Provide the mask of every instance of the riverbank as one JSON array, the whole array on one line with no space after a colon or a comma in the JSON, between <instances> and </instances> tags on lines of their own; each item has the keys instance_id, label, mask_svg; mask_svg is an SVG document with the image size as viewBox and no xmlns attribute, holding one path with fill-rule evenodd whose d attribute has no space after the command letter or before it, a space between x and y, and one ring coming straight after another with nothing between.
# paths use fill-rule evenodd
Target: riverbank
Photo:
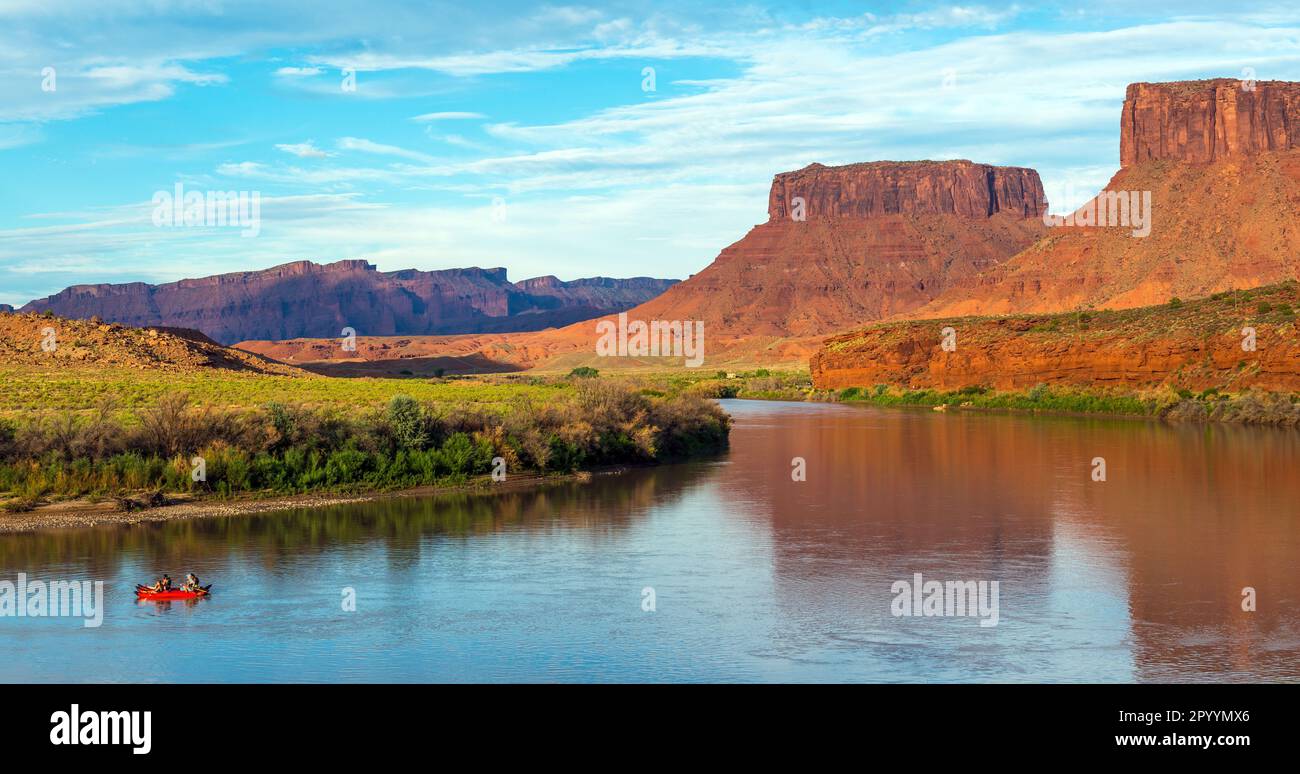
<instances>
[{"instance_id":1,"label":"riverbank","mask_svg":"<svg viewBox=\"0 0 1300 774\"><path fill-rule=\"evenodd\" d=\"M840 389L817 389L808 371L773 371L761 369L749 372L684 375L679 373L638 376L634 382L644 389L658 390L665 394L684 393L714 398L860 404L892 408L928 408L938 411L967 410L997 413L1103 417L1179 423L1217 423L1294 428L1300 427L1300 393L1249 388L1234 390L1210 388L1199 391L1167 385L1136 388L1038 384L1022 389L997 389L984 386L968 386L957 389L912 388L888 382L867 387L851 386Z\"/></svg>"},{"instance_id":2,"label":"riverbank","mask_svg":"<svg viewBox=\"0 0 1300 774\"><path fill-rule=\"evenodd\" d=\"M150 508L178 499L237 500L261 497L321 496L333 499L359 494L462 485L489 475L493 480L552 475L679 460L720 451L727 447L730 419L713 401L691 394L661 395L618 381L580 377L521 383L446 383L364 380L334 386L331 403L287 402L301 396L320 397L319 379L283 382L277 399L250 408L246 397L266 389L265 377L236 378L232 394L203 393L200 400L175 390L149 403L134 397L155 386L156 375L146 375L136 383L129 410L116 399L79 398L63 384L50 391L69 402L50 412L25 408L0 417L0 510L20 514L81 500L80 510L93 514L113 509L93 501L115 500L120 511ZM17 390L7 396L11 403L26 403ZM375 392L389 396L386 402L374 404ZM206 380L196 377L187 383L201 387Z\"/></svg>"},{"instance_id":3,"label":"riverbank","mask_svg":"<svg viewBox=\"0 0 1300 774\"><path fill-rule=\"evenodd\" d=\"M115 501L82 499L62 501L39 506L27 511L0 514L0 534L91 527L105 525L128 525L178 521L218 517L245 516L298 508L315 508L396 499L466 493L486 495L522 491L575 482L589 481L596 477L617 475L631 468L624 467L548 475L523 474L496 481L487 475L462 483L351 493L307 493L291 495L252 493L232 499L187 495L173 497L164 505L145 508L122 508Z\"/></svg>"}]
</instances>

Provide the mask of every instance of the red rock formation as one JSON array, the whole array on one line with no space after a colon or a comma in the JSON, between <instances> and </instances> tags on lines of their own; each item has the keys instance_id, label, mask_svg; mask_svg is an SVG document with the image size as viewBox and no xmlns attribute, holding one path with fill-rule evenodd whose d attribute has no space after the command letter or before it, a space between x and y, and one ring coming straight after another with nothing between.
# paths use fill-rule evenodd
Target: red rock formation
<instances>
[{"instance_id":1,"label":"red rock formation","mask_svg":"<svg viewBox=\"0 0 1300 774\"><path fill-rule=\"evenodd\" d=\"M768 210L770 222L790 219L792 203L796 197L804 199L804 211L808 219L857 218L896 214L927 215L950 215L983 219L1002 211L1020 217L1036 217L1047 207L1039 175L1032 169L983 165L964 161L873 162L830 167L815 163L798 171L776 174L770 191Z\"/></svg>"},{"instance_id":2,"label":"red rock formation","mask_svg":"<svg viewBox=\"0 0 1300 774\"><path fill-rule=\"evenodd\" d=\"M1105 188L1109 192L1151 192L1150 235L1137 237L1129 227L1065 227L1049 229L1045 238L1009 260L960 281L933 302L906 315L917 319L940 316L1055 311L1089 307L1124 308L1164 302L1171 297L1194 298L1224 290L1253 287L1300 277L1300 229L1295 225L1300 214L1300 83L1258 82L1254 91L1244 91L1238 81L1216 80L1159 84L1134 84L1128 88L1121 128L1121 155L1124 165Z\"/></svg>"},{"instance_id":3,"label":"red rock formation","mask_svg":"<svg viewBox=\"0 0 1300 774\"><path fill-rule=\"evenodd\" d=\"M964 161L928 162L881 162L832 167L817 165L775 176L769 198L769 220L726 249L708 267L669 291L629 312L629 318L703 320L711 336L742 337L750 336L801 337L816 336L918 307L933 298L951 282L1007 257L1036 240L1045 230L1039 217L1045 205L1041 183L1034 170L996 167ZM791 201L803 197L805 221L794 220Z\"/></svg>"},{"instance_id":4,"label":"red rock formation","mask_svg":"<svg viewBox=\"0 0 1300 774\"><path fill-rule=\"evenodd\" d=\"M1135 388L1164 384L1196 390L1215 388L1235 391L1249 387L1286 391L1300 390L1300 343L1295 336L1295 307L1300 304L1300 286L1290 283L1173 306L1168 304L1122 311L992 318L958 318L886 323L828 338L810 362L814 385L820 389L887 385L952 390L975 385L1010 390L1042 384ZM1247 326L1255 330L1255 349L1243 350L1243 331ZM956 346L950 352L942 348L943 330L951 326Z\"/></svg>"},{"instance_id":5,"label":"red rock formation","mask_svg":"<svg viewBox=\"0 0 1300 774\"><path fill-rule=\"evenodd\" d=\"M0 366L36 367L66 374L82 368L140 369L187 373L227 371L306 377L311 375L297 368L243 351L218 344L200 333L191 330L159 327L139 328L31 314L0 314ZM49 348L42 345L48 340L57 345Z\"/></svg>"},{"instance_id":6,"label":"red rock formation","mask_svg":"<svg viewBox=\"0 0 1300 774\"><path fill-rule=\"evenodd\" d=\"M99 318L134 326L172 326L196 329L224 343L250 339L282 339L306 336L335 337L347 326L365 335L420 334L533 330L565 324L628 308L661 293L675 281L644 278L620 279L596 278L566 282L550 277L510 284L504 268L381 272L364 260L347 260L325 265L303 260L259 271L217 275L154 286L143 283L79 285L25 305L21 311L46 311L69 318Z\"/></svg>"},{"instance_id":7,"label":"red rock formation","mask_svg":"<svg viewBox=\"0 0 1300 774\"><path fill-rule=\"evenodd\" d=\"M715 364L734 362L798 363L814 350L824 334L921 306L950 283L1006 258L1036 240L1046 229L1039 216L1045 206L1042 186L1034 170L996 167L964 161L880 162L829 168L818 164L775 176L769 198L769 220L723 251L711 265L657 297L628 311L629 320L704 321L706 361ZM450 355L513 367L593 365L596 337L594 320L557 330L497 337L405 338L399 347L368 349L374 357L427 359ZM320 357L342 359L338 348L307 341L272 346L264 342L245 342L239 346L299 363ZM789 205L794 196L804 197L806 220L794 220Z\"/></svg>"},{"instance_id":8,"label":"red rock formation","mask_svg":"<svg viewBox=\"0 0 1300 774\"><path fill-rule=\"evenodd\" d=\"M1273 81L1245 82L1228 78L1202 81L1163 83L1135 83L1128 86L1121 121L1121 166L1126 167L1145 162L1166 159L1190 162L1210 162L1234 156L1289 150L1300 146L1300 83Z\"/></svg>"}]
</instances>

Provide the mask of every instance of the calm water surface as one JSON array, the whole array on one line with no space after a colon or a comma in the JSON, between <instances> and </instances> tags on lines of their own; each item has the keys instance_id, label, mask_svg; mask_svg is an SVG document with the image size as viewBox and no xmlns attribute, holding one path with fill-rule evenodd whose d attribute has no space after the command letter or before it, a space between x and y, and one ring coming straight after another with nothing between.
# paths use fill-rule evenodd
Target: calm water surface
<instances>
[{"instance_id":1,"label":"calm water surface","mask_svg":"<svg viewBox=\"0 0 1300 774\"><path fill-rule=\"evenodd\" d=\"M1 681L1297 681L1300 676L1300 433L1225 427L1176 427L1110 420L951 414L830 405L723 401L736 420L730 454L716 460L644 470L520 493L409 499L236 518L0 536L0 578L103 579L107 610L102 628L86 630L77 619L0 618ZM975 618L893 617L893 582L920 572L926 579L999 581L999 625L981 628ZM177 578L190 569L215 586L214 598L189 605L136 603L132 586L165 570ZM1256 588L1258 611L1241 611L1242 588ZM806 459L807 482L791 481L791 458ZM1092 458L1106 458L1107 482L1091 481ZM357 611L342 610L343 588L356 589ZM655 611L641 609L646 587L655 589Z\"/></svg>"}]
</instances>

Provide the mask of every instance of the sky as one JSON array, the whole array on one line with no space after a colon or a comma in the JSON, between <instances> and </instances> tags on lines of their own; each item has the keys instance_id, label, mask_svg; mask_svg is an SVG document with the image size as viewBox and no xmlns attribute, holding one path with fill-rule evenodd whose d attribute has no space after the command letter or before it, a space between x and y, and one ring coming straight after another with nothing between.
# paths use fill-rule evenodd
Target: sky
<instances>
[{"instance_id":1,"label":"sky","mask_svg":"<svg viewBox=\"0 0 1300 774\"><path fill-rule=\"evenodd\" d=\"M1289 3L1110 2L996 4L780 2L442 3L237 0L0 0L0 303L21 304L77 283L154 282L264 268L295 260L367 259L383 270L505 266L514 280L543 275L687 278L764 219L771 176L813 163L962 158L1038 169L1054 211L1065 211L1099 191L1118 167L1119 115L1127 83L1217 77L1300 80L1300 5ZM157 223L155 197L178 186L190 193L242 192L259 200L258 228Z\"/></svg>"}]
</instances>

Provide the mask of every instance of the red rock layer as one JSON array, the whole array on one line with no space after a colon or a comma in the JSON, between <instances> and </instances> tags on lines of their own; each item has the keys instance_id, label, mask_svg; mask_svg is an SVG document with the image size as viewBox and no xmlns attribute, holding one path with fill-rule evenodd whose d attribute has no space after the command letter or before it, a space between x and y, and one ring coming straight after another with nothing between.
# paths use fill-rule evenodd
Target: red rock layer
<instances>
[{"instance_id":1,"label":"red rock layer","mask_svg":"<svg viewBox=\"0 0 1300 774\"><path fill-rule=\"evenodd\" d=\"M790 220L796 197L804 201L804 214L808 219L859 218L897 214L920 215L953 215L981 220L1000 212L1023 218L1037 217L1047 206L1039 175L1031 168L997 167L960 160L955 161L873 162L830 167L815 163L800 170L776 174L770 191L768 210L770 221Z\"/></svg>"},{"instance_id":2,"label":"red rock layer","mask_svg":"<svg viewBox=\"0 0 1300 774\"><path fill-rule=\"evenodd\" d=\"M1300 83L1273 81L1252 82L1227 79L1163 83L1135 83L1128 86L1121 121L1121 167L1157 160L1166 159L1190 162L1209 162L1234 156L1289 150L1300 146Z\"/></svg>"},{"instance_id":3,"label":"red rock layer","mask_svg":"<svg viewBox=\"0 0 1300 774\"><path fill-rule=\"evenodd\" d=\"M1300 306L1300 290L1293 283L1259 290L1249 299L1233 295L1176 306L1167 305L1115 312L993 318L959 318L887 323L826 339L822 349L810 359L814 385L824 390L884 384L950 390L976 385L1009 390L1044 384L1135 388L1165 384L1197 390L1212 388L1236 390L1248 387L1289 391L1300 390L1300 340L1296 339L1295 307ZM1248 326L1255 329L1255 349L1244 351L1242 329ZM941 344L945 327L952 327L956 348L946 352Z\"/></svg>"},{"instance_id":4,"label":"red rock layer","mask_svg":"<svg viewBox=\"0 0 1300 774\"><path fill-rule=\"evenodd\" d=\"M85 319L93 316L133 326L174 326L198 330L219 341L338 336L345 326L365 335L422 334L535 330L569 323L628 308L661 293L675 281L646 278L619 279L595 278L564 282L550 276L511 284L504 268L381 272L364 260L346 260L324 265L302 260L260 271L223 274L154 286L143 283L79 285L25 305L21 311L52 311L59 316Z\"/></svg>"},{"instance_id":5,"label":"red rock layer","mask_svg":"<svg viewBox=\"0 0 1300 774\"><path fill-rule=\"evenodd\" d=\"M1058 311L1082 308L1125 308L1203 296L1223 290L1254 287L1300 277L1300 88L1298 83L1259 82L1253 91L1243 91L1236 80L1130 85L1123 110L1121 152L1124 165L1105 188L1111 192L1151 192L1150 235L1136 237L1130 227L1059 227L1048 229L1045 238L1009 260L955 284L936 300L906 315L916 319L952 315Z\"/></svg>"},{"instance_id":6,"label":"red rock layer","mask_svg":"<svg viewBox=\"0 0 1300 774\"><path fill-rule=\"evenodd\" d=\"M817 164L775 176L769 198L769 219L723 251L707 268L627 312L629 320L704 321L707 364L758 363L798 364L815 349L822 335L916 308L928 302L953 281L970 276L1033 243L1047 230L1040 216L1045 205L1041 181L1032 169L995 167L966 161L883 162L832 167ZM593 359L597 337L594 320L551 331L493 337L404 338L400 347L368 349L374 357L416 359L455 357L480 365L493 362L500 367L614 366L632 364ZM243 342L240 347L297 362L318 358L342 359L336 348L305 340L272 347L268 342ZM794 220L786 207L794 195L805 198L806 220ZM656 362L648 360L632 363L651 368Z\"/></svg>"}]
</instances>

